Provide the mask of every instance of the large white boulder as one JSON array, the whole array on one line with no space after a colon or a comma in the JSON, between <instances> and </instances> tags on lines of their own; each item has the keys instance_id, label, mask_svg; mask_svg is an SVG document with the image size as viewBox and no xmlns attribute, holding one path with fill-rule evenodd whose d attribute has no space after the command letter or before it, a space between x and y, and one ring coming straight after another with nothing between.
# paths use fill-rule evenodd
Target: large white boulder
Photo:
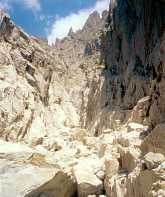
<instances>
[{"instance_id":1,"label":"large white boulder","mask_svg":"<svg viewBox=\"0 0 165 197\"><path fill-rule=\"evenodd\" d=\"M76 191L76 185L74 181L71 176L56 167L53 163L49 163L46 159L46 156L39 153L34 150L20 144L11 144L6 142L0 141L0 158L1 156L0 165L0 196L5 197L24 197L41 196L48 197L52 196L63 197L69 197L73 195Z\"/></svg>"}]
</instances>

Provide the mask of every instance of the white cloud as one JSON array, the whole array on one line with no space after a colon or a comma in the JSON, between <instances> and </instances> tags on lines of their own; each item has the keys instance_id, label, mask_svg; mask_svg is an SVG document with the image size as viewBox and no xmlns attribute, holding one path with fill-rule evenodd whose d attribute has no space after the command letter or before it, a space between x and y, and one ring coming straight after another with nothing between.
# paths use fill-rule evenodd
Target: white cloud
<instances>
[{"instance_id":1,"label":"white cloud","mask_svg":"<svg viewBox=\"0 0 165 197\"><path fill-rule=\"evenodd\" d=\"M42 13L40 16L39 14L39 19L40 21L44 21L45 19L45 17Z\"/></svg>"},{"instance_id":2,"label":"white cloud","mask_svg":"<svg viewBox=\"0 0 165 197\"><path fill-rule=\"evenodd\" d=\"M86 21L91 13L96 10L97 11L101 14L105 9L108 9L109 5L109 0L98 0L94 6L90 8L86 9L83 9L76 13L73 13L65 17L59 18L58 16L55 20L47 37L48 39L48 43L51 44L55 43L57 38L61 38L60 39L64 38L68 33L71 26L73 29L73 31L78 31L76 30L82 29Z\"/></svg>"},{"instance_id":3,"label":"white cloud","mask_svg":"<svg viewBox=\"0 0 165 197\"><path fill-rule=\"evenodd\" d=\"M21 3L19 4L23 4L24 7L25 5L25 8L30 9L33 11L39 11L41 8L40 0L0 0L0 9L5 10L10 10L12 8L12 4L16 2Z\"/></svg>"},{"instance_id":4,"label":"white cloud","mask_svg":"<svg viewBox=\"0 0 165 197\"><path fill-rule=\"evenodd\" d=\"M29 8L33 10L38 11L41 9L40 0L23 0L23 2L27 8Z\"/></svg>"},{"instance_id":5,"label":"white cloud","mask_svg":"<svg viewBox=\"0 0 165 197\"><path fill-rule=\"evenodd\" d=\"M5 1L0 0L0 9L3 10L8 10L12 7L11 6L9 2L9 0L3 0Z\"/></svg>"}]
</instances>

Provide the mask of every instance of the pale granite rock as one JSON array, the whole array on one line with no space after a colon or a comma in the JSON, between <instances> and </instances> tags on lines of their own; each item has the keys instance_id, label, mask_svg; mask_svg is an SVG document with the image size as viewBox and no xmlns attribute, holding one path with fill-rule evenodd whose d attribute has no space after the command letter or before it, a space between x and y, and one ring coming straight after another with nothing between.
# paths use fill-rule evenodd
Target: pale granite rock
<instances>
[{"instance_id":1,"label":"pale granite rock","mask_svg":"<svg viewBox=\"0 0 165 197\"><path fill-rule=\"evenodd\" d=\"M151 152L147 153L144 157L144 161L146 165L147 169L151 170L155 168L156 168L165 161L165 158L162 154L158 153L154 153Z\"/></svg>"}]
</instances>

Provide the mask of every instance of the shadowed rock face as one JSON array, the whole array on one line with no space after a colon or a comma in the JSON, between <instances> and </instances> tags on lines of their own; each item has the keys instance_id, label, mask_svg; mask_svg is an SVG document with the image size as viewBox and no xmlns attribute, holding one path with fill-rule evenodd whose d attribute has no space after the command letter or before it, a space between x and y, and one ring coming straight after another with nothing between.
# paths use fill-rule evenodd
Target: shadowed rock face
<instances>
[{"instance_id":1,"label":"shadowed rock face","mask_svg":"<svg viewBox=\"0 0 165 197\"><path fill-rule=\"evenodd\" d=\"M146 116L149 117L149 124L153 127L158 123L164 120L164 106L163 102L164 98L163 81L165 56L164 55L164 44L165 12L164 13L165 5L163 1L147 1L143 0L135 1L123 1L117 0L115 1L111 1L109 14L105 28L102 33L101 58L104 63L106 68L102 73L102 84L97 87L101 89L101 92L98 89L97 98L91 96L90 100L97 108L90 104L87 109L89 118L88 117L87 126L89 126L91 122L96 120L100 112L102 114L98 121L101 122L102 126L98 126L100 130L103 125L106 127L105 119L109 119L109 111L116 108L116 111L121 111L125 110L123 116L127 117L126 113L126 109L129 114L140 99L146 96L151 96L150 103L148 106L148 111L146 108ZM92 84L98 84L97 79ZM91 89L91 93L97 91ZM155 117L154 111L158 114ZM123 122L122 117L120 122ZM109 127L111 123L106 126Z\"/></svg>"},{"instance_id":2,"label":"shadowed rock face","mask_svg":"<svg viewBox=\"0 0 165 197\"><path fill-rule=\"evenodd\" d=\"M131 0L116 0L111 1L109 15L104 29L101 36L101 60L106 65L100 76L93 79L89 95L89 101L87 107L87 117L86 126L88 130L97 136L109 128L113 130L118 129L121 133L121 126L131 121L149 126L149 130L141 134L143 141L141 147L141 156L151 152L160 153L164 155L164 123L165 119L164 90L164 71L165 57L164 53L165 29L165 1L152 1L141 0L137 1ZM162 188L162 191L158 191L160 178L149 170L145 171L136 169L136 154L132 153L124 148L119 150L121 156L119 160L122 167L121 168L126 170L128 174L128 180L121 176L116 183L116 178L106 180L107 196L151 196L164 195L164 186ZM128 140L118 140L123 146L127 146ZM140 186L140 182L144 182L144 178L148 184ZM154 189L153 181L158 187L157 193ZM126 193L123 192L126 187L127 189ZM128 158L130 164L126 163ZM130 166L134 166L132 171ZM164 184L164 178L161 184Z\"/></svg>"}]
</instances>

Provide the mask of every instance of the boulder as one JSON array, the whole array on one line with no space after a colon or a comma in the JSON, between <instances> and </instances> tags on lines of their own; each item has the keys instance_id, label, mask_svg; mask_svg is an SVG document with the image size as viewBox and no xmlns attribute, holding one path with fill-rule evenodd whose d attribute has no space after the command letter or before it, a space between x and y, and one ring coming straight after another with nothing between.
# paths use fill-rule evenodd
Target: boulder
<instances>
[{"instance_id":1,"label":"boulder","mask_svg":"<svg viewBox=\"0 0 165 197\"><path fill-rule=\"evenodd\" d=\"M97 195L102 194L103 190L103 185L101 180L94 174L90 171L86 170L78 170L74 172L74 175L77 183L78 195L80 197L87 197L89 195Z\"/></svg>"},{"instance_id":2,"label":"boulder","mask_svg":"<svg viewBox=\"0 0 165 197\"><path fill-rule=\"evenodd\" d=\"M85 143L86 139L85 139L87 136L87 131L82 129L76 129L78 130L73 130L71 136L71 140L75 140L80 142Z\"/></svg>"},{"instance_id":3,"label":"boulder","mask_svg":"<svg viewBox=\"0 0 165 197\"><path fill-rule=\"evenodd\" d=\"M12 144L5 142L0 141L0 158L1 156L0 165L0 196L7 197L21 197L25 196L28 197L41 196L48 197L52 196L63 197L69 197L73 195L76 191L76 185L73 179L66 173L60 170L53 164L47 162L44 155L40 154L29 148L23 145L16 144Z\"/></svg>"},{"instance_id":4,"label":"boulder","mask_svg":"<svg viewBox=\"0 0 165 197\"><path fill-rule=\"evenodd\" d=\"M109 157L111 158L106 158L105 161L105 173L106 177L110 178L118 173L119 167L119 163L117 159L115 158L113 158Z\"/></svg>"},{"instance_id":5,"label":"boulder","mask_svg":"<svg viewBox=\"0 0 165 197\"><path fill-rule=\"evenodd\" d=\"M120 154L120 167L124 170L125 170L130 173L137 165L139 160L140 153L137 149L125 148L124 148L120 146L118 147L118 151Z\"/></svg>"},{"instance_id":6,"label":"boulder","mask_svg":"<svg viewBox=\"0 0 165 197\"><path fill-rule=\"evenodd\" d=\"M149 105L151 101L151 97L149 96L145 97L144 97L138 101L137 105L135 106L132 113L131 120L137 123L138 123L142 124L144 121L145 120L148 108Z\"/></svg>"},{"instance_id":7,"label":"boulder","mask_svg":"<svg viewBox=\"0 0 165 197\"><path fill-rule=\"evenodd\" d=\"M125 195L125 191L126 175L124 174L118 174L120 175L116 175L109 179L108 176L105 180L104 183L106 194L107 197L124 197Z\"/></svg>"},{"instance_id":8,"label":"boulder","mask_svg":"<svg viewBox=\"0 0 165 197\"><path fill-rule=\"evenodd\" d=\"M0 186L1 184L0 192L0 196L7 197L11 197L15 196L20 197L26 196L27 197L37 196L42 194L46 197L53 196L66 197L70 197L70 195L75 193L76 189L76 187L74 183L65 173L54 168L41 167L29 164L25 165L21 164L14 164L5 160L4 159L4 163L1 162L1 171L5 171L5 173L1 174L0 177Z\"/></svg>"},{"instance_id":9,"label":"boulder","mask_svg":"<svg viewBox=\"0 0 165 197\"><path fill-rule=\"evenodd\" d=\"M151 170L155 168L156 168L165 161L165 157L162 155L163 154L150 152L148 153L144 156L144 161L146 165L147 169Z\"/></svg>"},{"instance_id":10,"label":"boulder","mask_svg":"<svg viewBox=\"0 0 165 197\"><path fill-rule=\"evenodd\" d=\"M165 125L164 123L160 123L162 124L157 125L145 139L142 144L141 149L144 154L147 154L149 152L161 153L161 154L165 155L165 142L164 144L165 140Z\"/></svg>"},{"instance_id":11,"label":"boulder","mask_svg":"<svg viewBox=\"0 0 165 197\"><path fill-rule=\"evenodd\" d=\"M133 131L145 131L149 128L148 127L138 123L134 122L130 122L127 127L127 130L128 132Z\"/></svg>"}]
</instances>

